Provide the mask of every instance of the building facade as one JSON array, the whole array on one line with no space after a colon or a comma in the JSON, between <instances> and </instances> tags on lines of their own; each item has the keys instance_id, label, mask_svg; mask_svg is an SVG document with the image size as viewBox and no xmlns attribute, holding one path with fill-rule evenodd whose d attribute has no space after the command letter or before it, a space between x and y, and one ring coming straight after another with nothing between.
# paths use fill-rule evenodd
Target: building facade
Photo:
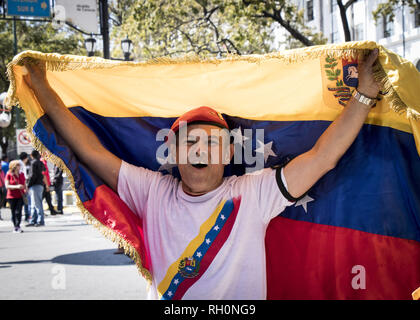
<instances>
[{"instance_id":1,"label":"building facade","mask_svg":"<svg viewBox=\"0 0 420 320\"><path fill-rule=\"evenodd\" d=\"M407 5L402 5L394 11L395 16L394 21L390 21L389 17L382 17L377 21L374 20L372 12L376 9L379 4L385 2L384 0L358 0L349 7L346 12L352 39L356 41L367 40L372 40L397 53L408 60L414 63L420 72L420 5L413 9ZM344 33L339 8L336 0L296 0L299 9L303 9L306 23L308 26L312 27L314 31L321 32L328 39L328 43L339 43L344 42ZM343 0L344 4L348 1Z\"/></svg>"}]
</instances>

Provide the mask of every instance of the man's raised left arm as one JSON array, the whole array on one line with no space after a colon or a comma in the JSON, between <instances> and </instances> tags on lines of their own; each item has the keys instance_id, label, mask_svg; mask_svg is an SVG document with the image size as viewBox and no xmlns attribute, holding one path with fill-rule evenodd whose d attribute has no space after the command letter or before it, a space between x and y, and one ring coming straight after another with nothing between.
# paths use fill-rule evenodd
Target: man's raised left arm
<instances>
[{"instance_id":1,"label":"man's raised left arm","mask_svg":"<svg viewBox=\"0 0 420 320\"><path fill-rule=\"evenodd\" d=\"M320 137L312 149L298 156L288 163L284 168L284 175L286 179L288 192L293 198L298 198L304 194L324 175L335 167L337 163L354 141L363 125L371 108L367 105L359 101L352 97L340 115L331 124ZM375 81L373 76L372 67L378 55L378 50L374 49L358 66L359 82L357 91L367 97L376 98L379 91L379 84Z\"/></svg>"}]
</instances>

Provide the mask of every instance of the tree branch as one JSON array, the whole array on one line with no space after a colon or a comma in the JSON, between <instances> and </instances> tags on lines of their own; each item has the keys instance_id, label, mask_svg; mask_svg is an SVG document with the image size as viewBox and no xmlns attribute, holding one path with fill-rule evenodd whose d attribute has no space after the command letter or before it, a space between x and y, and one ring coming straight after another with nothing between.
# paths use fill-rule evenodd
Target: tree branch
<instances>
[{"instance_id":1,"label":"tree branch","mask_svg":"<svg viewBox=\"0 0 420 320\"><path fill-rule=\"evenodd\" d=\"M289 21L285 21L281 16L281 14L280 10L275 10L273 15L270 13L265 10L264 9L263 14L264 16L272 19L279 23L282 27L283 27L296 39L306 46L312 46L314 43L300 32L292 26L291 26Z\"/></svg>"},{"instance_id":2,"label":"tree branch","mask_svg":"<svg viewBox=\"0 0 420 320\"><path fill-rule=\"evenodd\" d=\"M352 4L358 0L349 0L344 6L342 0L337 0L337 2L339 9L345 38L345 41L351 41L351 35L347 17L346 12L347 8Z\"/></svg>"},{"instance_id":3,"label":"tree branch","mask_svg":"<svg viewBox=\"0 0 420 320\"><path fill-rule=\"evenodd\" d=\"M345 4L344 5L344 9L346 10L353 4L359 0L350 0Z\"/></svg>"},{"instance_id":4,"label":"tree branch","mask_svg":"<svg viewBox=\"0 0 420 320\"><path fill-rule=\"evenodd\" d=\"M238 55L241 55L241 52L240 51L234 44L230 39L226 38L222 39L220 42L224 43L227 42L233 47ZM230 53L229 49L227 47L228 52Z\"/></svg>"}]
</instances>

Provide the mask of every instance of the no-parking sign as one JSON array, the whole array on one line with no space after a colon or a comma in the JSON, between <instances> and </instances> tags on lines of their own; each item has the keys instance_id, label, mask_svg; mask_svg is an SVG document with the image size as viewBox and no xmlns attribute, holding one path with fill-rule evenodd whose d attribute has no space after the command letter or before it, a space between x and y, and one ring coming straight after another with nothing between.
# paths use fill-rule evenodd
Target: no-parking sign
<instances>
[{"instance_id":1,"label":"no-parking sign","mask_svg":"<svg viewBox=\"0 0 420 320\"><path fill-rule=\"evenodd\" d=\"M26 130L24 129L18 129L16 130L17 148L17 153L20 154L21 152L25 152L29 154L32 152L33 148L31 143L31 139Z\"/></svg>"}]
</instances>

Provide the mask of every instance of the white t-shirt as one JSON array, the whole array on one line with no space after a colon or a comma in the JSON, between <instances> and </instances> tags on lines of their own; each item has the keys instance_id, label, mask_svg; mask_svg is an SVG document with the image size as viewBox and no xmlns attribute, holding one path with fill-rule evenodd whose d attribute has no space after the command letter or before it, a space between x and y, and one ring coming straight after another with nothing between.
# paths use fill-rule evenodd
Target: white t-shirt
<instances>
[{"instance_id":1,"label":"white t-shirt","mask_svg":"<svg viewBox=\"0 0 420 320\"><path fill-rule=\"evenodd\" d=\"M283 211L286 206L293 204L282 195L276 181L275 170L268 168L252 174L224 178L223 183L216 189L201 196L190 196L183 191L181 181L170 175L166 175L140 167L133 166L123 161L120 169L118 183L118 194L133 212L142 218L146 244L149 249L152 268L152 284L149 291L149 299L266 299L266 279L265 234L269 221ZM283 173L281 172L283 182L287 188Z\"/></svg>"}]
</instances>

